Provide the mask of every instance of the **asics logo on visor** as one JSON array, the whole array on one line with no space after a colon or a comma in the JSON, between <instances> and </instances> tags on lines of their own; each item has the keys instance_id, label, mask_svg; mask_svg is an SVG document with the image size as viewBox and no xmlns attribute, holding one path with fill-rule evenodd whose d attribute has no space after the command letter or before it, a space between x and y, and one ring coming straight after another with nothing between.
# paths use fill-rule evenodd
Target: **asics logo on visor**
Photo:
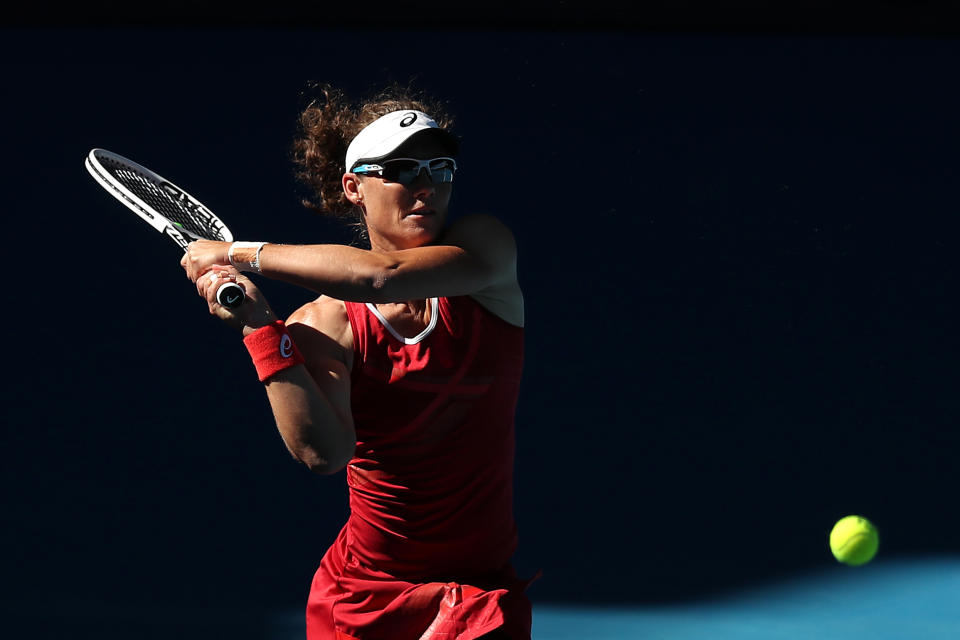
<instances>
[{"instance_id":1,"label":"asics logo on visor","mask_svg":"<svg viewBox=\"0 0 960 640\"><path fill-rule=\"evenodd\" d=\"M409 113L399 123L401 127L408 127L416 121L417 117L417 113Z\"/></svg>"}]
</instances>

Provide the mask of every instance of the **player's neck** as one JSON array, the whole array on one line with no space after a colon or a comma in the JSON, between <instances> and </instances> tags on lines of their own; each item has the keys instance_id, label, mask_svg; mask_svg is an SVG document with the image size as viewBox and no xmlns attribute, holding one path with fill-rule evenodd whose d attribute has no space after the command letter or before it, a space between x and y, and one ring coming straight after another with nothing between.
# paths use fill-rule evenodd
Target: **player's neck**
<instances>
[{"instance_id":1,"label":"player's neck","mask_svg":"<svg viewBox=\"0 0 960 640\"><path fill-rule=\"evenodd\" d=\"M404 335L415 335L427 327L431 320L431 309L427 299L414 300L397 303L376 304L377 308L387 321L399 332Z\"/></svg>"}]
</instances>

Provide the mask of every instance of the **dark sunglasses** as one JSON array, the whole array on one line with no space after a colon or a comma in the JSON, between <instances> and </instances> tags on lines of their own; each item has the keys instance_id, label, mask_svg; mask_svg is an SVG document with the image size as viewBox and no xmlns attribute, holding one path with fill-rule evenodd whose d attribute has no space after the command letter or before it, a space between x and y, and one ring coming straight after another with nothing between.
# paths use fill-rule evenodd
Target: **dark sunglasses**
<instances>
[{"instance_id":1,"label":"dark sunglasses","mask_svg":"<svg viewBox=\"0 0 960 640\"><path fill-rule=\"evenodd\" d=\"M392 182L396 182L409 187L419 176L422 170L426 170L430 180L434 183L448 183L452 181L457 168L455 160L449 157L438 157L427 160L421 160L410 158L398 158L383 161L379 164L363 164L353 169L352 173L363 175L375 175Z\"/></svg>"}]
</instances>

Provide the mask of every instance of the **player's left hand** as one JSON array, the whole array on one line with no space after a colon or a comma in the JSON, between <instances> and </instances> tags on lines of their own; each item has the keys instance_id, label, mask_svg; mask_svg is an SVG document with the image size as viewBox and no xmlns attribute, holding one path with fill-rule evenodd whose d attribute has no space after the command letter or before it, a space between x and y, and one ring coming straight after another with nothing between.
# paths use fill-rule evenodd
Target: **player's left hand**
<instances>
[{"instance_id":1,"label":"player's left hand","mask_svg":"<svg viewBox=\"0 0 960 640\"><path fill-rule=\"evenodd\" d=\"M184 269L188 278L194 283L215 265L230 265L229 254L230 242L206 240L197 240L189 243L180 264Z\"/></svg>"}]
</instances>

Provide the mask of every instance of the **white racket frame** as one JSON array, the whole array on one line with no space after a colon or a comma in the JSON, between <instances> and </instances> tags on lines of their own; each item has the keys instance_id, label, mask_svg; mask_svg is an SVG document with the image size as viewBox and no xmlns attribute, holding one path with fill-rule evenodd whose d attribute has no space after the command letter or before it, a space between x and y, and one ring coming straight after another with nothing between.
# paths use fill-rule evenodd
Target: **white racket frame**
<instances>
[{"instance_id":1,"label":"white racket frame","mask_svg":"<svg viewBox=\"0 0 960 640\"><path fill-rule=\"evenodd\" d=\"M200 239L213 239L233 242L233 236L228 227L205 205L174 183L151 170L125 157L102 148L94 148L88 154L85 160L85 167L92 177L108 192L155 229L170 238L185 251L190 241ZM142 173L154 182L161 189L168 186L174 190L178 196L186 201L188 208L200 210L218 230L220 238L205 238L179 227L115 179L99 161L99 157L106 157ZM225 283L218 288L217 298L221 305L232 309L242 303L242 296L239 303L227 304L228 292L235 288L243 295L242 289L236 283Z\"/></svg>"}]
</instances>

